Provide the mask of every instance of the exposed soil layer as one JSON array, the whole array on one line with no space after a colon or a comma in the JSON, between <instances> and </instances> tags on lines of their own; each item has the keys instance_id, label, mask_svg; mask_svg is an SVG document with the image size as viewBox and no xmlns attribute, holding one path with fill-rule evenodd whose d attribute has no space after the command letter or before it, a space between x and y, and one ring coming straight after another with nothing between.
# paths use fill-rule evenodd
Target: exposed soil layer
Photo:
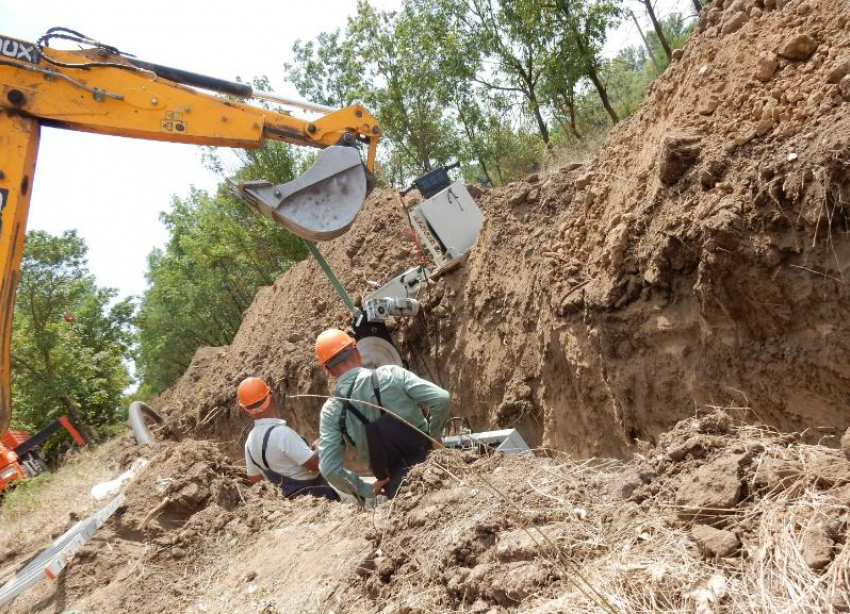
<instances>
[{"instance_id":1,"label":"exposed soil layer","mask_svg":"<svg viewBox=\"0 0 850 614\"><path fill-rule=\"evenodd\" d=\"M850 45L847 3L827 0L716 0L702 14L697 32L684 51L651 87L641 111L616 126L592 162L494 190L472 190L487 219L467 264L428 288L423 317L396 325L396 341L412 369L445 385L453 394L455 413L469 418L476 429L517 426L529 442L579 455L622 455L639 440L649 441L697 408L709 405L749 407L748 418L794 432L821 426L840 436L850 423L850 335L848 273L850 258ZM327 393L327 381L312 359L311 346L316 334L328 326L347 326L349 317L314 262L303 262L259 292L231 347L201 349L183 379L159 399L158 407L183 426L183 431L232 442L235 453L246 424L235 403L235 384L248 374L271 378L278 395L287 395L288 418L306 437L315 434L320 400L290 398L297 393ZM383 280L417 263L401 208L387 192L378 191L367 203L350 233L321 247L351 293L368 292L367 280Z\"/></svg>"},{"instance_id":2,"label":"exposed soil layer","mask_svg":"<svg viewBox=\"0 0 850 614\"><path fill-rule=\"evenodd\" d=\"M437 452L414 470L397 498L373 510L308 498L287 502L267 483L250 488L216 445L191 441L159 445L146 469L126 490L126 504L79 553L56 583L42 582L8 606L7 613L58 614L72 609L90 614L175 612L225 614L308 612L356 614L623 612L841 612L850 607L848 525L850 518L850 464L840 451L801 443L798 436L734 424L727 414L717 413L685 420L630 462L523 456L483 458L469 452ZM146 450L129 448L126 460Z\"/></svg>"}]
</instances>

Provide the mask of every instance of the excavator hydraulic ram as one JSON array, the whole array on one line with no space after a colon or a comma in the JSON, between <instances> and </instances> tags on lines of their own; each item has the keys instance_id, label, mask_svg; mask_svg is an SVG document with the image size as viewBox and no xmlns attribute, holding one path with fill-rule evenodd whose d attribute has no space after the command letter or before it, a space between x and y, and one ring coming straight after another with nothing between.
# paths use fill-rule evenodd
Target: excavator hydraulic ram
<instances>
[{"instance_id":1,"label":"excavator hydraulic ram","mask_svg":"<svg viewBox=\"0 0 850 614\"><path fill-rule=\"evenodd\" d=\"M357 104L338 110L253 89L249 84L235 83L141 60L66 28L52 28L36 44L0 35L0 276L0 433L8 426L11 414L10 373L11 324L41 126L152 140L228 147L259 148L268 139L322 149L314 166L301 178L281 186L252 186L243 188L242 194L257 208L308 241L333 239L350 228L368 192L382 130L370 112ZM252 98L313 112L313 119L301 119L285 111L246 104ZM80 47L71 51L49 47L52 39L62 39ZM361 161L357 147L363 147L365 161Z\"/></svg>"}]
</instances>

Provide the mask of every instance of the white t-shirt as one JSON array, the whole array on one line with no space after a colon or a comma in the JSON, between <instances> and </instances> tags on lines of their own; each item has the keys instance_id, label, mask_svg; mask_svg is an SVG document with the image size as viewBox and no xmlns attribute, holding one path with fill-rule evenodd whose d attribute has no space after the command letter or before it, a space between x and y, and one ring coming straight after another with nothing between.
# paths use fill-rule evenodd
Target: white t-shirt
<instances>
[{"instance_id":1,"label":"white t-shirt","mask_svg":"<svg viewBox=\"0 0 850 614\"><path fill-rule=\"evenodd\" d=\"M281 475L298 480L310 480L316 478L318 474L305 469L302 465L312 457L314 452L295 431L288 427L283 419L273 418L255 419L254 426L246 441L245 448L246 465L248 476L262 475L263 471L262 445L265 435L269 428L277 426L271 433L266 450L266 459L269 469ZM252 461L252 456L257 464Z\"/></svg>"}]
</instances>

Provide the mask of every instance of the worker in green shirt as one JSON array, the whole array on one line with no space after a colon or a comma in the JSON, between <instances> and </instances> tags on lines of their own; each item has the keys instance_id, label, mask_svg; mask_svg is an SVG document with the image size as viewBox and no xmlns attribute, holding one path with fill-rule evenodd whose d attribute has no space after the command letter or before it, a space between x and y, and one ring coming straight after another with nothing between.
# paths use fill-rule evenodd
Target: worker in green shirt
<instances>
[{"instance_id":1,"label":"worker in green shirt","mask_svg":"<svg viewBox=\"0 0 850 614\"><path fill-rule=\"evenodd\" d=\"M325 402L320 416L319 469L324 478L339 491L353 495L362 501L383 494L392 499L411 466L424 461L433 444L425 435L440 442L442 430L450 415L450 399L447 391L403 368L393 365L382 366L372 370L363 367L360 353L353 338L341 330L331 329L320 334L316 342L317 360L336 381L335 396ZM374 485L366 483L350 470L346 470L343 463L346 445L353 445L359 457L368 463L376 478ZM388 409L406 422L399 419L379 407ZM422 411L427 408L427 418Z\"/></svg>"}]
</instances>

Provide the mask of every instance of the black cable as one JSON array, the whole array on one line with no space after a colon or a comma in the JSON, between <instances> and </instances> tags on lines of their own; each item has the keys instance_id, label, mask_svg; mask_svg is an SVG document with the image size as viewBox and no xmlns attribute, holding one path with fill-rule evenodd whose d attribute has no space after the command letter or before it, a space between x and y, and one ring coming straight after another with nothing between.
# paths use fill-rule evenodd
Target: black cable
<instances>
[{"instance_id":1,"label":"black cable","mask_svg":"<svg viewBox=\"0 0 850 614\"><path fill-rule=\"evenodd\" d=\"M437 378L435 379L429 368L428 370L430 376L435 383L439 383L441 387L445 388L441 375L439 365L439 322L437 322L437 327L435 330L435 355L434 359L435 365L435 369L437 373ZM425 315L424 308L420 313L420 317L425 334L426 339L430 340L430 332ZM431 288L429 283L427 286L428 298L429 303L431 299Z\"/></svg>"},{"instance_id":2,"label":"black cable","mask_svg":"<svg viewBox=\"0 0 850 614\"><path fill-rule=\"evenodd\" d=\"M123 55L116 47L98 42L78 32L62 27L55 27L50 29L41 37L35 43L41 57L47 62L57 67L76 69L85 69L99 67L114 68L139 72L148 72L143 69L131 65L113 62L99 62L95 61L76 64L62 62L49 57L45 51L51 39L59 39L66 40L105 51L113 55L121 56Z\"/></svg>"}]
</instances>

